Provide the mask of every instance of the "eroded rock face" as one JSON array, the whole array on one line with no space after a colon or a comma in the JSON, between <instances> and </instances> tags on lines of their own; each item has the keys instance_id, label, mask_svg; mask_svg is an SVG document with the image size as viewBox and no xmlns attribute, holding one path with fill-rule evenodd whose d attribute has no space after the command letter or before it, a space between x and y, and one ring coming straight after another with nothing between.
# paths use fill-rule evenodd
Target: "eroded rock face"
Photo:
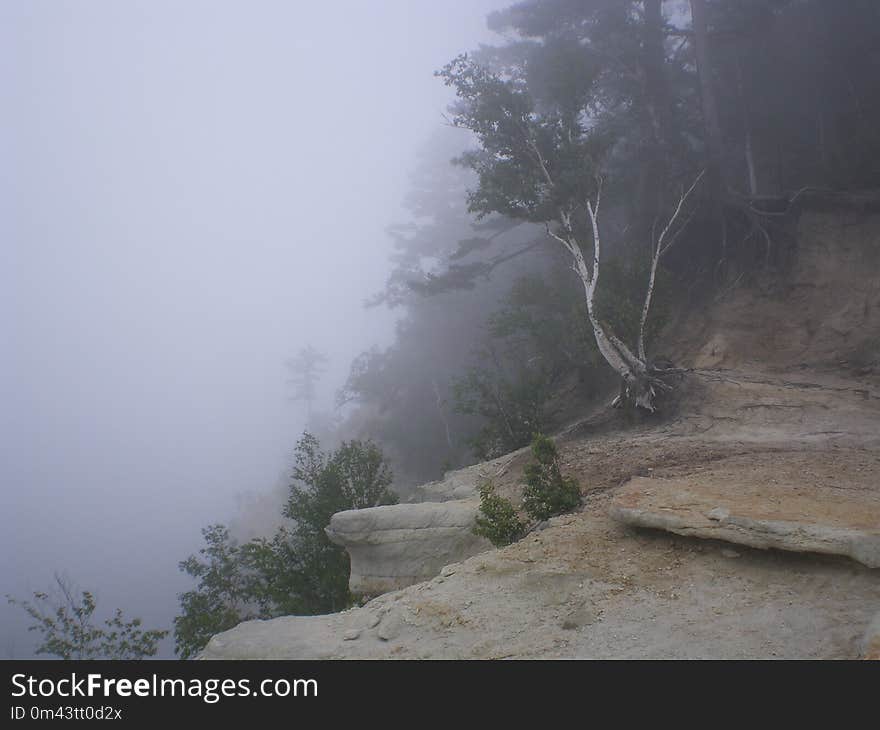
<instances>
[{"instance_id":1,"label":"eroded rock face","mask_svg":"<svg viewBox=\"0 0 880 730\"><path fill-rule=\"evenodd\" d=\"M806 473L801 481L762 480L758 474L750 481L741 469L730 473L694 474L679 478L632 478L616 493L609 509L612 517L627 524L665 530L682 535L723 540L762 549L773 548L798 552L813 552L848 556L872 568L880 567L880 497L876 489L859 489L858 484L849 480L840 488L828 483L812 483Z\"/></svg>"},{"instance_id":2,"label":"eroded rock face","mask_svg":"<svg viewBox=\"0 0 880 730\"><path fill-rule=\"evenodd\" d=\"M400 504L340 512L333 516L326 532L330 539L347 550L351 559L350 589L357 594L375 595L405 587L433 577L446 565L460 561L490 548L490 542L472 533L480 500L472 498L435 503Z\"/></svg>"},{"instance_id":3,"label":"eroded rock face","mask_svg":"<svg viewBox=\"0 0 880 730\"><path fill-rule=\"evenodd\" d=\"M548 528L500 550L490 550L448 567L433 579L377 597L363 606L326 616L294 616L247 622L214 637L199 657L203 659L495 659L510 658L653 659L856 658L864 655L861 642L880 602L880 585L876 572L859 565L790 553L741 550L741 558L732 561L715 548L674 536L628 531L607 516L608 497L604 493L587 502L584 511L551 519Z\"/></svg>"},{"instance_id":4,"label":"eroded rock face","mask_svg":"<svg viewBox=\"0 0 880 730\"><path fill-rule=\"evenodd\" d=\"M356 594L377 595L402 588L434 577L448 564L458 562L491 548L490 542L472 533L479 507L478 484L484 479L496 477L503 472L518 452L514 454L447 473L443 479L423 485L414 491L409 503L341 512L334 515L326 531L330 539L347 550L351 560L350 590Z\"/></svg>"}]
</instances>

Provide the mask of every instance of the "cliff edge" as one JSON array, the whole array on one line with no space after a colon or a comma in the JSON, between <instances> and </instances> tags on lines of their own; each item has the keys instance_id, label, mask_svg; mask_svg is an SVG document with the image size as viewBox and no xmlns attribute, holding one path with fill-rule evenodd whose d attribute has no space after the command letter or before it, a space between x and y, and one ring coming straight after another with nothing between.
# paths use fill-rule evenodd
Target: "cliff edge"
<instances>
[{"instance_id":1,"label":"cliff edge","mask_svg":"<svg viewBox=\"0 0 880 730\"><path fill-rule=\"evenodd\" d=\"M419 556L398 541L385 563L358 562L356 545L384 545L381 533L401 520L468 533L466 510L476 510L472 492L404 508L390 523L357 514L336 516L330 528L351 550L354 578L395 573L395 581L373 587L392 590L359 607L334 615L247 622L210 640L201 658L853 658L876 653L876 618L880 605L880 305L880 213L856 205L804 209L798 225L796 258L784 274L728 288L708 308L679 318L665 335L664 349L692 369L663 416L628 425L607 410L572 426L557 437L564 470L579 479L586 500L581 511L552 519L514 545L498 550L473 542L454 555L434 546ZM492 474L501 491L516 499L526 453L471 468L469 479ZM445 523L418 523L417 514L456 511Z\"/></svg>"}]
</instances>

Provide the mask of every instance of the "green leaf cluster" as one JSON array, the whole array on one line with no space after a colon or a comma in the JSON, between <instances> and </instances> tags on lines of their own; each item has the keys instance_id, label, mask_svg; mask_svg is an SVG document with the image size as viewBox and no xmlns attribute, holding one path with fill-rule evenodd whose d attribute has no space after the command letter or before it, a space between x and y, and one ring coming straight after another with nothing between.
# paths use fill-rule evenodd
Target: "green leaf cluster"
<instances>
[{"instance_id":1,"label":"green leaf cluster","mask_svg":"<svg viewBox=\"0 0 880 730\"><path fill-rule=\"evenodd\" d=\"M581 504L580 488L576 480L562 475L559 462L558 450L552 439L538 433L532 441L532 453L535 460L525 467L525 486L523 491L522 508L531 520L539 522L574 509ZM520 540L528 531L528 523L520 519L517 511L511 501L497 494L491 481L486 480L479 487L480 507L473 533L487 538L498 548Z\"/></svg>"},{"instance_id":2,"label":"green leaf cluster","mask_svg":"<svg viewBox=\"0 0 880 730\"><path fill-rule=\"evenodd\" d=\"M480 513L477 517L474 533L487 539L497 547L502 547L517 541L525 534L526 526L519 518L515 509L511 502L495 493L494 487L490 481L486 481L479 487L480 499Z\"/></svg>"},{"instance_id":3,"label":"green leaf cluster","mask_svg":"<svg viewBox=\"0 0 880 730\"><path fill-rule=\"evenodd\" d=\"M537 435L532 444L532 450L534 461L526 466L525 471L526 485L523 492L523 508L528 515L538 521L573 510L582 503L578 482L574 478L562 476L557 448L552 439L542 435Z\"/></svg>"}]
</instances>

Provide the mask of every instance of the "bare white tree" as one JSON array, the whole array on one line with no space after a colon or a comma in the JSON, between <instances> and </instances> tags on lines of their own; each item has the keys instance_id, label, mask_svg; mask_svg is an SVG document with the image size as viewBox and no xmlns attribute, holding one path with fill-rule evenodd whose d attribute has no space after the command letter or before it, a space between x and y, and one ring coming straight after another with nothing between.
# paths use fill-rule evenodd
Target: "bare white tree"
<instances>
[{"instance_id":1,"label":"bare white tree","mask_svg":"<svg viewBox=\"0 0 880 730\"><path fill-rule=\"evenodd\" d=\"M646 357L645 328L653 297L658 265L683 228L678 222L685 205L704 173L700 173L686 192L682 192L677 205L656 241L651 240L651 268L635 353L597 315L595 297L603 258L599 221L603 181L598 175L593 186L590 176L597 173L606 145L600 137L593 138L593 126L578 118L561 119L554 113L544 113L523 87L461 55L440 72L447 84L455 87L460 101L452 124L472 131L481 142L481 153L467 158L467 163L479 173L481 187L471 197L471 208L481 213L502 212L545 225L547 234L561 244L571 257L573 269L583 283L588 316L600 354L621 377L621 392L614 404L629 403L652 412L657 391L672 388L660 377L681 370L656 368ZM575 225L585 208L589 232L585 235ZM595 189L595 201L582 190ZM588 118L591 111L585 107L583 114Z\"/></svg>"},{"instance_id":2,"label":"bare white tree","mask_svg":"<svg viewBox=\"0 0 880 730\"><path fill-rule=\"evenodd\" d=\"M586 207L592 234L592 266L588 264L581 245L574 233L571 210L559 210L559 226L556 231L548 222L546 226L547 233L564 247L573 259L573 269L583 283L588 315L598 348L604 359L621 376L621 391L612 404L618 406L628 402L651 412L655 411L654 400L658 390L667 390L671 387L658 376L671 371L657 369L647 360L645 348L645 328L653 297L659 261L674 243L678 235L690 219L676 229L676 224L687 201L703 176L702 171L687 191L683 192L674 211L656 241L652 241L652 258L647 290L641 314L636 354L605 324L598 319L595 306L595 293L599 279L601 259L601 242L599 219L603 179L597 179L596 201L586 200ZM549 183L553 183L543 163L539 158L539 164Z\"/></svg>"}]
</instances>

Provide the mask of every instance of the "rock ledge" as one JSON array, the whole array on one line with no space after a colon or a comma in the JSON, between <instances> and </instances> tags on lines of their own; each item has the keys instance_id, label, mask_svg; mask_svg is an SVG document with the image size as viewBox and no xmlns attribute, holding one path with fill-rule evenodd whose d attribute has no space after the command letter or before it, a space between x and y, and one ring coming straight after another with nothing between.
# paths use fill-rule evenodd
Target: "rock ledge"
<instances>
[{"instance_id":1,"label":"rock ledge","mask_svg":"<svg viewBox=\"0 0 880 730\"><path fill-rule=\"evenodd\" d=\"M682 535L722 540L761 549L773 548L798 552L813 552L848 556L872 568L880 568L880 502L876 493L792 484L745 484L718 478L701 480L699 475L680 478L653 478L637 477L628 481L615 495L610 508L611 517L630 525L660 529Z\"/></svg>"}]
</instances>

